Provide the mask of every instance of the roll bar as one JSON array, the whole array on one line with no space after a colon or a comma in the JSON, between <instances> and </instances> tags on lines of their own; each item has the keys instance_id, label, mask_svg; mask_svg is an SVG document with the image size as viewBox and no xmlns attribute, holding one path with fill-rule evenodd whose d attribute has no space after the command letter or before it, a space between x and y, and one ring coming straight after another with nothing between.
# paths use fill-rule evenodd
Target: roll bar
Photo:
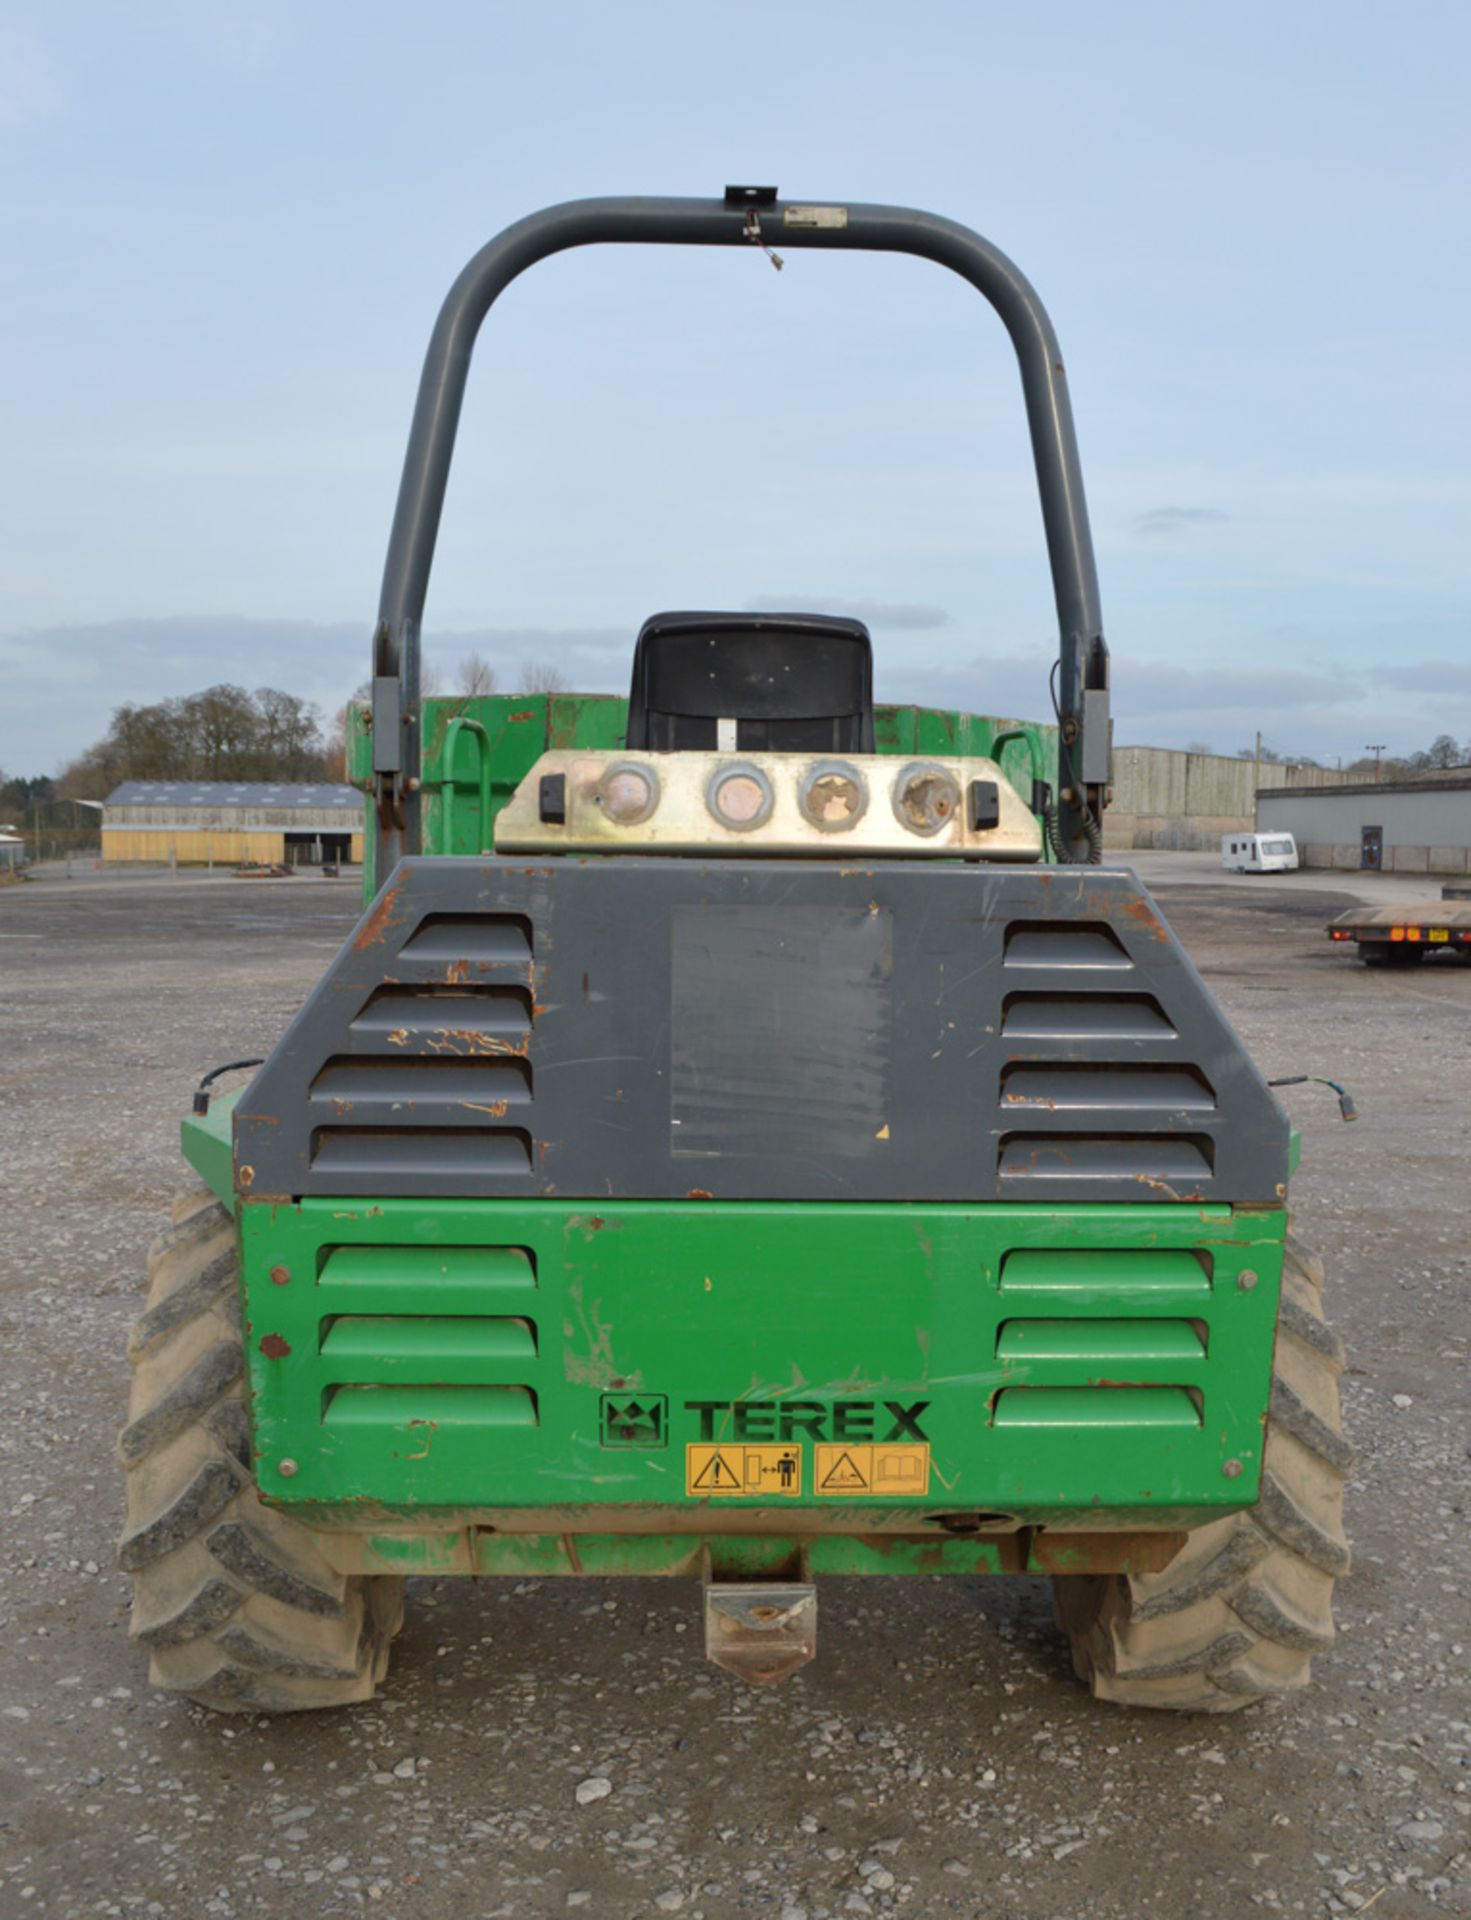
<instances>
[{"instance_id":1,"label":"roll bar","mask_svg":"<svg viewBox=\"0 0 1471 1920\"><path fill-rule=\"evenodd\" d=\"M1059 849L1067 859L1097 861L1109 770L1108 663L1085 497L1063 362L1050 320L1035 290L1007 257L973 231L939 215L903 207L782 201L773 187L731 187L721 199L628 197L584 199L546 208L510 226L472 258L448 292L434 328L420 381L385 565L373 651L373 761L380 885L397 859L420 848L420 633L426 594L472 350L486 312L511 281L536 262L573 247L611 243L878 251L917 255L952 269L990 301L1008 330L1020 367L1059 623Z\"/></svg>"}]
</instances>

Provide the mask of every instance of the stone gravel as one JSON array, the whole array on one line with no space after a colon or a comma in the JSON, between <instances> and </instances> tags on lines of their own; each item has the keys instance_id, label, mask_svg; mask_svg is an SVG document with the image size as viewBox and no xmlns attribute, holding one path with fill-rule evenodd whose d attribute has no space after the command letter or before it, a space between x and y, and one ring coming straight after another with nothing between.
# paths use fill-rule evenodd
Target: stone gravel
<instances>
[{"instance_id":1,"label":"stone gravel","mask_svg":"<svg viewBox=\"0 0 1471 1920\"><path fill-rule=\"evenodd\" d=\"M416 1582L387 1688L370 1706L304 1719L219 1718L152 1692L126 1638L127 1583L112 1564L121 1503L111 1450L126 1400L123 1346L148 1243L182 1178L175 1125L205 1067L267 1049L356 917L353 881L83 876L0 890L0 1916L400 1916L408 1920L527 1920L570 1913L819 1920L897 1913L1009 1920L1119 1920L1136 1915L1471 1915L1467 1342L1471 1329L1471 967L1440 960L1405 976L1372 974L1323 939L1322 924L1350 898L1288 875L1220 885L1202 862L1154 855L1139 865L1265 1071L1327 1073L1351 1086L1364 1118L1347 1128L1323 1088L1287 1091L1304 1136L1298 1225L1330 1261L1330 1308L1351 1349L1345 1411L1361 1460L1348 1494L1357 1561L1341 1592L1340 1637L1308 1695L1223 1718L1156 1718L1091 1704L1073 1685L1041 1581L835 1580L823 1585L818 1660L781 1689L753 1692L701 1662L697 1586L685 1581Z\"/></svg>"}]
</instances>

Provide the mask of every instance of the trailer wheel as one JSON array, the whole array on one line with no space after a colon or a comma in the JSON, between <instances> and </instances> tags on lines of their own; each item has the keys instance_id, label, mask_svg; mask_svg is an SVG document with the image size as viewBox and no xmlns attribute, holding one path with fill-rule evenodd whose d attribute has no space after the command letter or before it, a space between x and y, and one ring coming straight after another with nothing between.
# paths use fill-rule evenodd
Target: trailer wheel
<instances>
[{"instance_id":1,"label":"trailer wheel","mask_svg":"<svg viewBox=\"0 0 1471 1920\"><path fill-rule=\"evenodd\" d=\"M1288 1231L1260 1499L1254 1508L1196 1529L1171 1564L1157 1574L1059 1577L1053 1583L1056 1619L1069 1636L1075 1670L1096 1697L1133 1706L1222 1713L1309 1684L1311 1657L1334 1639L1331 1604L1334 1581L1350 1564L1342 1522L1343 1483L1353 1459L1341 1427L1338 1387L1344 1353L1321 1312L1322 1266Z\"/></svg>"},{"instance_id":2,"label":"trailer wheel","mask_svg":"<svg viewBox=\"0 0 1471 1920\"><path fill-rule=\"evenodd\" d=\"M133 1327L127 1354L133 1373L129 1422L117 1444L126 1482L126 1527L119 1544L119 1562L134 1578L130 1637L148 1650L153 1684L218 1710L275 1712L338 1706L369 1698L386 1670L390 1642L403 1620L403 1581L395 1577L343 1577L326 1562L301 1524L261 1505L253 1480L246 1408L234 1220L209 1192L197 1192L175 1203L172 1223L150 1250L148 1306Z\"/></svg>"},{"instance_id":3,"label":"trailer wheel","mask_svg":"<svg viewBox=\"0 0 1471 1920\"><path fill-rule=\"evenodd\" d=\"M1360 943L1360 955L1366 965L1392 967L1418 964L1424 957L1424 948L1414 944L1390 944L1377 942L1372 944Z\"/></svg>"}]
</instances>

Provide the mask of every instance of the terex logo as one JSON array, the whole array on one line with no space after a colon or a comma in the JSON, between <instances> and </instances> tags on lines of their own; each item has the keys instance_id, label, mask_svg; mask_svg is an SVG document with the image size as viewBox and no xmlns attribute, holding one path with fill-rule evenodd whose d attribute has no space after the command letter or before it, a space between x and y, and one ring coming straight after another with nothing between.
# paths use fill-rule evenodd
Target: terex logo
<instances>
[{"instance_id":1,"label":"terex logo","mask_svg":"<svg viewBox=\"0 0 1471 1920\"><path fill-rule=\"evenodd\" d=\"M683 1403L685 1410L700 1415L700 1441L726 1440L787 1442L805 1434L816 1441L890 1442L927 1440L919 1422L930 1403L922 1400L906 1405L896 1402L852 1399L835 1401L829 1406L813 1401L694 1400Z\"/></svg>"}]
</instances>

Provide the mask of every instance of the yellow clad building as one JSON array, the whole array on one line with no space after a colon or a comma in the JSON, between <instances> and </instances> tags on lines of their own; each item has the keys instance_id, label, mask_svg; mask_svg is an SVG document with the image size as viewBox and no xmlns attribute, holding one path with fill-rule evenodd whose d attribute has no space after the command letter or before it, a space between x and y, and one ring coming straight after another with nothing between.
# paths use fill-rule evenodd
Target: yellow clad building
<instances>
[{"instance_id":1,"label":"yellow clad building","mask_svg":"<svg viewBox=\"0 0 1471 1920\"><path fill-rule=\"evenodd\" d=\"M102 855L107 864L239 865L248 862L307 866L328 863L360 863L363 856L364 797L353 788L333 784L128 781L116 788L103 804Z\"/></svg>"}]
</instances>

